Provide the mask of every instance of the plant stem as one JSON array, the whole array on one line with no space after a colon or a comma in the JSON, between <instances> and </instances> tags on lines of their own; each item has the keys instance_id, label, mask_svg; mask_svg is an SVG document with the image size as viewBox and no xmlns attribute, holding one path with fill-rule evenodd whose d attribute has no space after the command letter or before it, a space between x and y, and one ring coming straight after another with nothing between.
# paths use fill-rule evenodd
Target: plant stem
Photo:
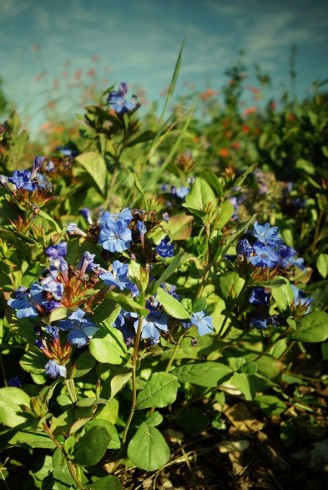
<instances>
[{"instance_id":1,"label":"plant stem","mask_svg":"<svg viewBox=\"0 0 328 490\"><path fill-rule=\"evenodd\" d=\"M8 386L6 373L5 369L5 365L4 365L2 353L0 353L0 367L3 378L4 384L6 388Z\"/></svg>"},{"instance_id":2,"label":"plant stem","mask_svg":"<svg viewBox=\"0 0 328 490\"><path fill-rule=\"evenodd\" d=\"M258 355L253 361L253 362L257 362L260 359L266 354L267 354L270 349L276 345L279 341L283 339L285 335L283 334L282 334L273 342L268 345L263 352Z\"/></svg>"},{"instance_id":3,"label":"plant stem","mask_svg":"<svg viewBox=\"0 0 328 490\"><path fill-rule=\"evenodd\" d=\"M168 373L171 368L176 356L177 352L186 333L185 331L179 338L177 343L176 343L170 358L165 370L166 373Z\"/></svg>"},{"instance_id":4,"label":"plant stem","mask_svg":"<svg viewBox=\"0 0 328 490\"><path fill-rule=\"evenodd\" d=\"M80 482L77 476L77 468L69 458L62 444L59 442L51 431L46 422L42 424L44 430L56 446L62 453L65 457L70 474L76 485L79 490L85 490L85 486Z\"/></svg>"},{"instance_id":5,"label":"plant stem","mask_svg":"<svg viewBox=\"0 0 328 490\"><path fill-rule=\"evenodd\" d=\"M143 319L143 315L139 318L136 336L134 346L132 361L132 399L130 411L125 427L123 434L122 441L122 449L125 445L126 441L128 432L134 413L136 405L137 393L136 380L137 362L142 329Z\"/></svg>"},{"instance_id":6,"label":"plant stem","mask_svg":"<svg viewBox=\"0 0 328 490\"><path fill-rule=\"evenodd\" d=\"M75 404L77 401L77 397L75 387L74 379L73 378L69 378L65 380L65 382L70 398L73 404Z\"/></svg>"}]
</instances>

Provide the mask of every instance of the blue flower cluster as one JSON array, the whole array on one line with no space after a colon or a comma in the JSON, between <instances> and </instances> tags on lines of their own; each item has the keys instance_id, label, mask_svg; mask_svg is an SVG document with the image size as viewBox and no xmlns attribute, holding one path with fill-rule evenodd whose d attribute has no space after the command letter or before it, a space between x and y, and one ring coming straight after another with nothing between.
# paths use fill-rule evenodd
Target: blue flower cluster
<instances>
[{"instance_id":1,"label":"blue flower cluster","mask_svg":"<svg viewBox=\"0 0 328 490\"><path fill-rule=\"evenodd\" d=\"M278 226L271 227L269 223L261 225L256 221L251 236L241 239L237 245L237 254L239 257L246 257L251 265L264 270L271 269L282 274L290 268L295 266L302 270L304 269L304 259L296 257L297 253L294 249L286 245L279 234ZM271 296L270 290L262 287L254 287L251 292L249 299L250 304L256 307L256 313L250 318L250 326L262 329L268 328L270 326L277 326L281 323L278 315L269 316L269 311ZM292 309L297 309L300 315L305 314L309 311L308 307L313 298L305 298L304 293L291 284L294 294L294 304L289 306Z\"/></svg>"},{"instance_id":2,"label":"blue flower cluster","mask_svg":"<svg viewBox=\"0 0 328 490\"><path fill-rule=\"evenodd\" d=\"M156 251L159 256L163 258L171 257L174 256L174 248L173 244L169 242L169 237L166 236L163 240L161 240L160 244L156 246Z\"/></svg>"},{"instance_id":3,"label":"blue flower cluster","mask_svg":"<svg viewBox=\"0 0 328 490\"><path fill-rule=\"evenodd\" d=\"M287 246L280 237L278 227L271 227L269 223L262 225L255 221L252 239L252 245L247 238L240 240L237 245L237 254L246 256L251 264L256 267L267 268L275 267L288 268L292 266L296 266L301 269L304 269L303 258L296 258L297 252L292 248Z\"/></svg>"},{"instance_id":4,"label":"blue flower cluster","mask_svg":"<svg viewBox=\"0 0 328 490\"><path fill-rule=\"evenodd\" d=\"M142 323L141 338L149 341L151 345L157 344L162 333L168 333L168 326L169 316L165 313L155 297L153 297L146 301L146 307L149 312L147 316L142 319ZM122 308L120 313L115 322L115 327L121 331L128 346L132 344L139 325L139 314L132 312L127 312Z\"/></svg>"},{"instance_id":5,"label":"blue flower cluster","mask_svg":"<svg viewBox=\"0 0 328 490\"><path fill-rule=\"evenodd\" d=\"M26 190L31 192L39 189L42 190L49 188L49 183L39 171L41 168L45 160L45 156L35 156L33 164L32 171L28 170L15 170L12 176L10 177L1 176L0 181L2 185L6 185L8 182L14 185L14 189L19 189Z\"/></svg>"},{"instance_id":6,"label":"blue flower cluster","mask_svg":"<svg viewBox=\"0 0 328 490\"><path fill-rule=\"evenodd\" d=\"M156 296L153 296L146 301L146 307L149 312L142 320L141 338L148 341L151 345L158 344L161 336L169 333L169 325L170 317L163 309L162 305L157 301ZM121 331L128 346L133 344L135 335L137 331L139 323L139 317L137 313L127 312L122 308L120 313L116 319L114 325ZM190 321L180 321L181 325L187 329L196 326L200 335L205 335L213 332L212 318L203 311L192 313ZM175 286L165 283L160 286L173 297L179 300L179 297L175 291Z\"/></svg>"},{"instance_id":7,"label":"blue flower cluster","mask_svg":"<svg viewBox=\"0 0 328 490\"><path fill-rule=\"evenodd\" d=\"M86 251L75 268L66 263L67 242L61 242L56 245L49 246L45 251L50 264L43 274L43 278L38 282L34 282L29 289L21 285L14 293L13 298L8 301L8 305L16 311L16 316L18 320L25 318L35 318L39 317L43 319L41 326L36 327L36 344L46 356L50 359L45 366L46 374L53 378L61 376L66 378L66 369L65 364L69 363L72 346L80 348L86 345L98 329L97 325L85 317L86 313L79 307L65 319L59 321L57 325L44 325L45 318L55 309L64 306L74 308L84 300L83 292L89 288L88 280L97 281L100 274L107 272L94 262L95 255ZM123 277L126 271L123 264L115 264L114 271L120 286L125 279L127 285L128 279ZM68 333L64 338L66 343L63 347L60 338L60 331ZM91 278L85 275L91 273ZM83 295L79 301L79 294ZM119 265L123 267L122 271Z\"/></svg>"},{"instance_id":8,"label":"blue flower cluster","mask_svg":"<svg viewBox=\"0 0 328 490\"><path fill-rule=\"evenodd\" d=\"M280 320L278 315L268 315L271 297L271 290L260 287L254 287L249 298L249 303L256 306L256 314L250 318L250 326L262 329L266 329L270 326L280 326ZM313 298L305 296L304 292L299 289L295 286L291 284L294 297L293 303L289 307L291 311L297 316L299 314L302 316L310 312L310 305L313 300Z\"/></svg>"},{"instance_id":9,"label":"blue flower cluster","mask_svg":"<svg viewBox=\"0 0 328 490\"><path fill-rule=\"evenodd\" d=\"M131 101L126 101L125 96L128 90L127 84L125 82L121 82L117 90L109 93L107 98L107 102L110 106L118 115L122 115L133 110L134 109L139 107L139 104L137 102L137 97L133 94Z\"/></svg>"},{"instance_id":10,"label":"blue flower cluster","mask_svg":"<svg viewBox=\"0 0 328 490\"><path fill-rule=\"evenodd\" d=\"M105 211L98 221L100 229L98 243L106 250L112 252L122 252L125 250L129 249L132 239L132 233L129 227L133 217L129 208L127 208L116 214Z\"/></svg>"}]
</instances>

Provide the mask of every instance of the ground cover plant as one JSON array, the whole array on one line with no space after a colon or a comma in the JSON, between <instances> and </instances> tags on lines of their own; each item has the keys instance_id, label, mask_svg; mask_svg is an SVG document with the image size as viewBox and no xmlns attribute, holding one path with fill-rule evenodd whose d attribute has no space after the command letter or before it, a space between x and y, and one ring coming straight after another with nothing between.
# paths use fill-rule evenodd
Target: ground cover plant
<instances>
[{"instance_id":1,"label":"ground cover plant","mask_svg":"<svg viewBox=\"0 0 328 490\"><path fill-rule=\"evenodd\" d=\"M318 89L311 98L299 104L286 98L279 109L270 101L264 109L241 112L239 105L244 79L240 65L230 70L223 108L217 105L214 93L192 94L189 101L179 101L167 115L180 64L179 58L161 116L139 117L139 102L124 82L109 87L100 97L99 103L85 107L85 117L59 146L53 147L50 134L43 148L31 145L14 112L1 128L0 248L1 330L0 440L2 488L83 489L166 488L227 488L248 488L257 480L258 488L299 488L306 467L311 488L316 488L327 465L327 429L325 422L327 388L328 332L328 242L327 97ZM267 458L265 467L254 464L254 448ZM180 463L188 477L170 473L169 468ZM204 470L204 459L215 449L220 459L208 460ZM204 115L191 102L199 99ZM196 472L195 454L202 463ZM275 430L275 440L265 430Z\"/></svg>"}]
</instances>

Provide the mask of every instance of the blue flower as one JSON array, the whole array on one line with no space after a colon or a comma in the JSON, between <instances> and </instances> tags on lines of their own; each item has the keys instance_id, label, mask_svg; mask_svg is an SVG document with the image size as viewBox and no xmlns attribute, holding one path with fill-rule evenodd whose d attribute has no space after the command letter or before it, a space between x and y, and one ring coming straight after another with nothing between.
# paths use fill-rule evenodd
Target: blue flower
<instances>
[{"instance_id":1,"label":"blue flower","mask_svg":"<svg viewBox=\"0 0 328 490\"><path fill-rule=\"evenodd\" d=\"M34 159L32 170L32 179L41 168L45 160L45 157L43 156L36 156Z\"/></svg>"},{"instance_id":2,"label":"blue flower","mask_svg":"<svg viewBox=\"0 0 328 490\"><path fill-rule=\"evenodd\" d=\"M62 297L64 292L64 285L60 282L53 278L53 273L42 280L41 279L41 283L43 291L45 291L50 292L55 300L59 300L63 298Z\"/></svg>"},{"instance_id":3,"label":"blue flower","mask_svg":"<svg viewBox=\"0 0 328 490\"><path fill-rule=\"evenodd\" d=\"M148 339L153 340L156 344L160 338L161 332L168 332L168 315L161 310L151 310L147 316L142 321L142 326L141 339ZM131 313L131 318L136 318L134 322L135 333L137 331L139 320L137 314Z\"/></svg>"},{"instance_id":4,"label":"blue flower","mask_svg":"<svg viewBox=\"0 0 328 490\"><path fill-rule=\"evenodd\" d=\"M156 246L156 251L159 256L163 258L171 257L174 256L174 247L172 243L169 243L169 237L165 237L160 243L160 244Z\"/></svg>"},{"instance_id":5,"label":"blue flower","mask_svg":"<svg viewBox=\"0 0 328 490\"><path fill-rule=\"evenodd\" d=\"M137 224L137 228L141 237L142 237L146 234L147 230L147 228L144 222L142 221L138 221Z\"/></svg>"},{"instance_id":6,"label":"blue flower","mask_svg":"<svg viewBox=\"0 0 328 490\"><path fill-rule=\"evenodd\" d=\"M77 267L81 272L82 274L87 273L91 271L93 272L97 272L104 269L101 268L99 264L95 264L93 261L95 257L95 254L91 254L90 252L86 251L85 251L82 258L79 262L77 266Z\"/></svg>"},{"instance_id":7,"label":"blue flower","mask_svg":"<svg viewBox=\"0 0 328 490\"><path fill-rule=\"evenodd\" d=\"M202 336L213 332L212 318L210 316L206 316L206 314L203 310L199 312L193 313L191 316L191 324L196 326L200 335Z\"/></svg>"},{"instance_id":8,"label":"blue flower","mask_svg":"<svg viewBox=\"0 0 328 490\"><path fill-rule=\"evenodd\" d=\"M50 300L48 301L44 301L42 304L42 306L47 313L49 313L55 309L59 307L62 307L62 304L59 302L54 300Z\"/></svg>"},{"instance_id":9,"label":"blue flower","mask_svg":"<svg viewBox=\"0 0 328 490\"><path fill-rule=\"evenodd\" d=\"M93 222L90 211L88 208L84 208L80 210L80 214L87 220L88 224L92 225L93 223Z\"/></svg>"},{"instance_id":10,"label":"blue flower","mask_svg":"<svg viewBox=\"0 0 328 490\"><path fill-rule=\"evenodd\" d=\"M72 222L68 224L66 230L69 235L79 235L85 237L87 237L87 235L84 231L80 229L76 223Z\"/></svg>"},{"instance_id":11,"label":"blue flower","mask_svg":"<svg viewBox=\"0 0 328 490\"><path fill-rule=\"evenodd\" d=\"M27 170L15 170L13 173L12 177L8 177L8 181L15 185L16 188L19 189L21 188L30 191L37 189L37 185L35 182L31 182L31 171Z\"/></svg>"},{"instance_id":12,"label":"blue flower","mask_svg":"<svg viewBox=\"0 0 328 490\"><path fill-rule=\"evenodd\" d=\"M98 242L104 249L113 252L121 252L128 249L132 240L132 234L130 229L126 227L125 223L118 221L106 221L103 225L100 231Z\"/></svg>"},{"instance_id":13,"label":"blue flower","mask_svg":"<svg viewBox=\"0 0 328 490\"><path fill-rule=\"evenodd\" d=\"M124 208L123 210L118 213L111 213L105 210L99 219L98 222L101 225L106 223L109 221L120 222L126 226L127 228L133 218L132 214L129 208Z\"/></svg>"},{"instance_id":14,"label":"blue flower","mask_svg":"<svg viewBox=\"0 0 328 490\"><path fill-rule=\"evenodd\" d=\"M16 310L16 316L18 319L25 318L34 317L40 315L36 307L42 303L42 293L43 289L40 284L34 282L29 290L22 286L17 289L14 294L14 298L8 301L8 305L12 308Z\"/></svg>"},{"instance_id":15,"label":"blue flower","mask_svg":"<svg viewBox=\"0 0 328 490\"><path fill-rule=\"evenodd\" d=\"M250 326L262 329L264 329L268 328L271 323L271 318L263 315L257 315L253 317L252 318L250 322Z\"/></svg>"},{"instance_id":16,"label":"blue flower","mask_svg":"<svg viewBox=\"0 0 328 490\"><path fill-rule=\"evenodd\" d=\"M180 300L180 295L176 293L176 286L172 285L168 283L163 283L159 286L163 289L169 294L173 297L178 300Z\"/></svg>"},{"instance_id":17,"label":"blue flower","mask_svg":"<svg viewBox=\"0 0 328 490\"><path fill-rule=\"evenodd\" d=\"M67 371L65 366L59 364L54 360L52 359L48 361L48 362L45 366L46 374L50 376L51 378L55 379L61 377L66 378L67 375Z\"/></svg>"},{"instance_id":18,"label":"blue flower","mask_svg":"<svg viewBox=\"0 0 328 490\"><path fill-rule=\"evenodd\" d=\"M127 87L127 83L121 82L117 91L111 91L108 95L107 102L111 107L117 114L122 115L132 110L137 107L136 96L132 96L132 100L128 101L124 98L128 90Z\"/></svg>"},{"instance_id":19,"label":"blue flower","mask_svg":"<svg viewBox=\"0 0 328 490\"><path fill-rule=\"evenodd\" d=\"M70 157L72 159L80 153L76 150L72 149L68 147L56 147L56 151L57 151L63 155L64 156Z\"/></svg>"},{"instance_id":20,"label":"blue flower","mask_svg":"<svg viewBox=\"0 0 328 490\"><path fill-rule=\"evenodd\" d=\"M283 244L279 247L279 251L278 251L280 258L279 264L283 267L286 268L295 265L301 269L304 270L304 259L300 258L296 259L297 251L292 248L284 244Z\"/></svg>"},{"instance_id":21,"label":"blue flower","mask_svg":"<svg viewBox=\"0 0 328 490\"><path fill-rule=\"evenodd\" d=\"M84 318L85 313L82 309L78 308L75 312L70 315L66 320L59 321L58 326L61 330L68 331L67 339L71 344L75 344L78 347L82 347L87 344L99 328L95 324Z\"/></svg>"},{"instance_id":22,"label":"blue flower","mask_svg":"<svg viewBox=\"0 0 328 490\"><path fill-rule=\"evenodd\" d=\"M253 246L253 254L249 256L249 259L252 264L257 267L269 267L267 268L273 267L277 265L279 261L279 256L277 250L273 247L265 244L261 242L256 242Z\"/></svg>"},{"instance_id":23,"label":"blue flower","mask_svg":"<svg viewBox=\"0 0 328 490\"><path fill-rule=\"evenodd\" d=\"M125 343L128 347L132 345L134 341L135 333L135 331L133 325L135 318L132 317L130 312L128 312L122 308L118 316L114 322L114 326L119 330L120 330L123 335Z\"/></svg>"},{"instance_id":24,"label":"blue flower","mask_svg":"<svg viewBox=\"0 0 328 490\"><path fill-rule=\"evenodd\" d=\"M260 287L254 287L252 290L249 300L250 305L251 304L258 305L264 305L262 306L268 305L270 298L270 292L267 292L264 288Z\"/></svg>"},{"instance_id":25,"label":"blue flower","mask_svg":"<svg viewBox=\"0 0 328 490\"><path fill-rule=\"evenodd\" d=\"M301 306L305 308L305 314L309 312L311 308L310 305L312 303L313 299L312 297L306 297L303 291L299 289L295 286L291 284L291 287L293 291L294 297L294 302L295 306Z\"/></svg>"},{"instance_id":26,"label":"blue flower","mask_svg":"<svg viewBox=\"0 0 328 490\"><path fill-rule=\"evenodd\" d=\"M98 276L105 282L106 285L111 286L117 287L121 290L126 289L132 289L133 284L128 278L128 264L123 263L118 260L115 260L112 265L112 272L108 271Z\"/></svg>"},{"instance_id":27,"label":"blue flower","mask_svg":"<svg viewBox=\"0 0 328 490\"><path fill-rule=\"evenodd\" d=\"M248 239L244 238L244 239L239 240L237 244L236 250L238 255L246 255L246 257L249 257L253 251L253 249Z\"/></svg>"},{"instance_id":28,"label":"blue flower","mask_svg":"<svg viewBox=\"0 0 328 490\"><path fill-rule=\"evenodd\" d=\"M12 183L18 189L23 189L29 191L33 191L37 189L45 189L49 186L49 182L47 182L43 175L37 173L36 167L33 166L32 172L28 170L15 170L12 176L8 178L8 181ZM37 165L41 162L36 162L35 165ZM45 157L43 157L35 157L41 159Z\"/></svg>"},{"instance_id":29,"label":"blue flower","mask_svg":"<svg viewBox=\"0 0 328 490\"><path fill-rule=\"evenodd\" d=\"M46 333L52 337L53 338L58 338L59 336L59 330L57 326L49 325L48 324L45 328Z\"/></svg>"},{"instance_id":30,"label":"blue flower","mask_svg":"<svg viewBox=\"0 0 328 490\"><path fill-rule=\"evenodd\" d=\"M50 246L45 250L45 254L49 257L53 259L56 259L60 257L65 257L67 254L67 242L60 242L59 244Z\"/></svg>"},{"instance_id":31,"label":"blue flower","mask_svg":"<svg viewBox=\"0 0 328 490\"><path fill-rule=\"evenodd\" d=\"M178 187L172 186L171 191L172 196L175 196L183 200L184 200L187 195L190 191L190 188L188 187Z\"/></svg>"},{"instance_id":32,"label":"blue flower","mask_svg":"<svg viewBox=\"0 0 328 490\"><path fill-rule=\"evenodd\" d=\"M56 165L55 167L55 163L52 160L48 160L48 161L45 167L44 168L45 171L50 173L55 171Z\"/></svg>"},{"instance_id":33,"label":"blue flower","mask_svg":"<svg viewBox=\"0 0 328 490\"><path fill-rule=\"evenodd\" d=\"M278 227L270 227L270 226L269 222L263 225L259 225L257 221L254 224L254 235L257 239L257 240L265 245L273 245L278 246L283 243L282 239L279 235L279 231Z\"/></svg>"},{"instance_id":34,"label":"blue flower","mask_svg":"<svg viewBox=\"0 0 328 490\"><path fill-rule=\"evenodd\" d=\"M8 387L14 387L21 388L22 384L22 383L19 377L16 376L11 378L8 381Z\"/></svg>"}]
</instances>

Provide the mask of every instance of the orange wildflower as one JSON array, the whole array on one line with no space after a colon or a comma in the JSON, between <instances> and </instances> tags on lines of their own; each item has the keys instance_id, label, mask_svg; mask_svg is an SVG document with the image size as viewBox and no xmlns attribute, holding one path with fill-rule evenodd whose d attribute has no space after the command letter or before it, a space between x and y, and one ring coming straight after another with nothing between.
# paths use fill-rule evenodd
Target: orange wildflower
<instances>
[{"instance_id":1,"label":"orange wildflower","mask_svg":"<svg viewBox=\"0 0 328 490\"><path fill-rule=\"evenodd\" d=\"M221 148L219 151L219 155L224 158L227 158L229 155L229 150L226 148Z\"/></svg>"}]
</instances>

